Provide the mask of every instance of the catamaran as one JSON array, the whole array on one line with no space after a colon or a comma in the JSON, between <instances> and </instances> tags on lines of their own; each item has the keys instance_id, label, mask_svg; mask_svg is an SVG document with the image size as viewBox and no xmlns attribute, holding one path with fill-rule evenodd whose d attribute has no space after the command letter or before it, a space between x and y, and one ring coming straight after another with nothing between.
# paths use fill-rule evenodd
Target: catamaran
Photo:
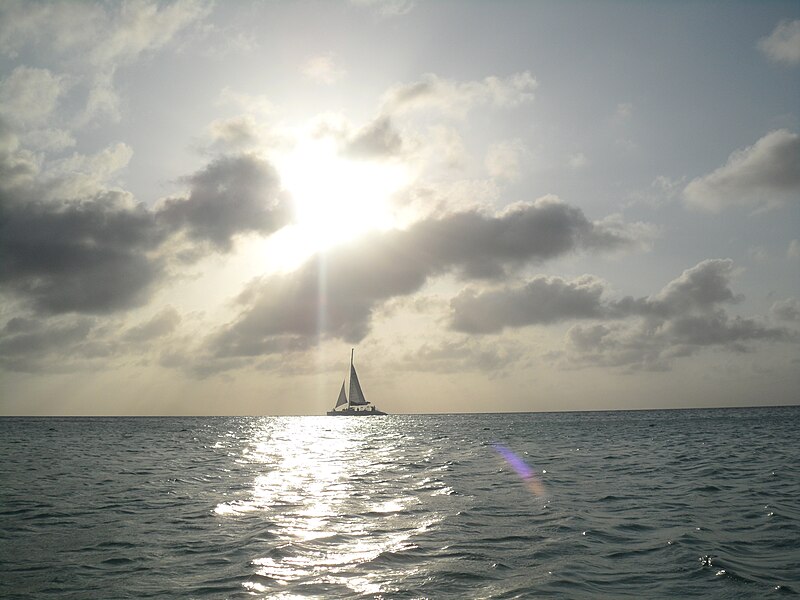
<instances>
[{"instance_id":1,"label":"catamaran","mask_svg":"<svg viewBox=\"0 0 800 600\"><path fill-rule=\"evenodd\" d=\"M327 412L327 416L352 415L364 416L375 415L386 415L369 402L364 397L353 362L354 349L351 349L350 374L349 399L345 392L345 381L343 381L334 409Z\"/></svg>"}]
</instances>

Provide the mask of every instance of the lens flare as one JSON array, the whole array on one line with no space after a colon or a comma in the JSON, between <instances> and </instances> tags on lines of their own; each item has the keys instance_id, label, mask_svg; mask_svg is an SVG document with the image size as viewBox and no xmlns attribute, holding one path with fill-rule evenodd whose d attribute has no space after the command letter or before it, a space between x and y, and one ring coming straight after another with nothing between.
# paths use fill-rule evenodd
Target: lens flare
<instances>
[{"instance_id":1,"label":"lens flare","mask_svg":"<svg viewBox=\"0 0 800 600\"><path fill-rule=\"evenodd\" d=\"M502 456L505 460L520 477L531 492L536 496L545 496L544 485L536 472L520 457L508 448L495 442L492 446L495 451Z\"/></svg>"}]
</instances>

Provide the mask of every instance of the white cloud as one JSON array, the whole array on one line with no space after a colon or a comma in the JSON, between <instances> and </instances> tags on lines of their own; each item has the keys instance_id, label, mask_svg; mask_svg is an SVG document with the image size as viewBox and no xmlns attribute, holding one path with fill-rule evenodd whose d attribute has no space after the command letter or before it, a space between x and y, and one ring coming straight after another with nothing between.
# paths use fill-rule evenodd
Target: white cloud
<instances>
[{"instance_id":1,"label":"white cloud","mask_svg":"<svg viewBox=\"0 0 800 600\"><path fill-rule=\"evenodd\" d=\"M303 65L302 72L306 77L320 83L330 85L343 78L347 73L345 69L336 64L333 55L329 54L324 54L310 59Z\"/></svg>"},{"instance_id":2,"label":"white cloud","mask_svg":"<svg viewBox=\"0 0 800 600\"><path fill-rule=\"evenodd\" d=\"M52 113L63 90L63 77L54 75L47 69L34 68L19 66L5 79L0 84L0 112L11 118L24 122L40 122L46 119Z\"/></svg>"},{"instance_id":3,"label":"white cloud","mask_svg":"<svg viewBox=\"0 0 800 600\"><path fill-rule=\"evenodd\" d=\"M725 164L708 174L693 180L686 186L683 193L686 206L712 212L718 212L730 206L739 206L760 210L781 206L800 192L800 135L783 129L770 132L751 146L733 153Z\"/></svg>"},{"instance_id":4,"label":"white cloud","mask_svg":"<svg viewBox=\"0 0 800 600\"><path fill-rule=\"evenodd\" d=\"M487 152L484 163L490 176L500 179L505 179L511 181L518 179L520 175L520 164L522 160L528 153L527 149L522 141L518 139L514 139L491 144Z\"/></svg>"},{"instance_id":5,"label":"white cloud","mask_svg":"<svg viewBox=\"0 0 800 600\"><path fill-rule=\"evenodd\" d=\"M224 87L219 94L218 105L231 105L254 114L267 115L274 112L274 108L272 104L265 95L253 95L236 91L228 87Z\"/></svg>"},{"instance_id":6,"label":"white cloud","mask_svg":"<svg viewBox=\"0 0 800 600\"><path fill-rule=\"evenodd\" d=\"M788 65L795 65L800 64L800 20L792 21L781 21L769 36L761 39L758 44L759 48L770 60Z\"/></svg>"},{"instance_id":7,"label":"white cloud","mask_svg":"<svg viewBox=\"0 0 800 600\"><path fill-rule=\"evenodd\" d=\"M57 128L47 128L28 131L24 133L24 142L26 146L36 150L47 152L59 152L76 145L76 140L69 131Z\"/></svg>"},{"instance_id":8,"label":"white cloud","mask_svg":"<svg viewBox=\"0 0 800 600\"><path fill-rule=\"evenodd\" d=\"M52 162L46 174L51 180L47 194L47 198L71 199L84 197L99 193L116 174L127 166L133 155L133 149L125 143L120 142L91 155L75 153L71 156Z\"/></svg>"},{"instance_id":9,"label":"white cloud","mask_svg":"<svg viewBox=\"0 0 800 600\"><path fill-rule=\"evenodd\" d=\"M575 169L579 169L584 167L589 164L588 158L586 156L583 152L577 152L569 156L567 162L570 168Z\"/></svg>"},{"instance_id":10,"label":"white cloud","mask_svg":"<svg viewBox=\"0 0 800 600\"><path fill-rule=\"evenodd\" d=\"M121 100L114 87L112 72L100 72L95 75L82 113L76 121L76 126L82 126L99 119L106 118L112 121L119 121L121 117Z\"/></svg>"},{"instance_id":11,"label":"white cloud","mask_svg":"<svg viewBox=\"0 0 800 600\"><path fill-rule=\"evenodd\" d=\"M164 48L183 30L206 17L212 8L209 2L194 0L181 0L165 4L149 1L104 4L68 1L39 3L9 0L0 4L0 51L13 58L28 49L34 49L37 56L61 65L75 82L87 82L90 89L83 113L77 118L76 125L82 126L98 118L106 117L116 121L120 115L120 100L113 84L114 76L119 67L135 62L143 55ZM36 105L41 104L43 98L36 98Z\"/></svg>"},{"instance_id":12,"label":"white cloud","mask_svg":"<svg viewBox=\"0 0 800 600\"><path fill-rule=\"evenodd\" d=\"M796 239L792 239L789 244L786 253L787 258L792 259L800 259L800 240Z\"/></svg>"},{"instance_id":13,"label":"white cloud","mask_svg":"<svg viewBox=\"0 0 800 600\"><path fill-rule=\"evenodd\" d=\"M210 12L211 4L195 0L180 0L165 5L150 1L105 4L97 4L69 1L38 3L11 0L3 3L0 11L0 49L13 57L26 47L34 46L40 51L47 48L57 59L67 59L66 54L75 53L69 58L77 58L93 65L105 67L132 62L142 53L163 47L181 30L190 24L203 18Z\"/></svg>"},{"instance_id":14,"label":"white cloud","mask_svg":"<svg viewBox=\"0 0 800 600\"><path fill-rule=\"evenodd\" d=\"M211 144L212 148L227 150L236 150L250 147L258 141L258 126L255 119L252 115L241 115L236 117L224 119L217 119L210 124L208 129L212 140Z\"/></svg>"},{"instance_id":15,"label":"white cloud","mask_svg":"<svg viewBox=\"0 0 800 600\"><path fill-rule=\"evenodd\" d=\"M529 71L514 74L506 78L490 76L480 81L475 80L462 82L441 78L434 74L427 74L419 81L411 83L395 85L384 94L382 105L385 112L398 113L420 110L434 110L453 117L464 118L469 110L478 105L488 105L500 108L512 108L533 99L537 83Z\"/></svg>"},{"instance_id":16,"label":"white cloud","mask_svg":"<svg viewBox=\"0 0 800 600\"><path fill-rule=\"evenodd\" d=\"M170 42L177 33L191 23L203 18L210 12L210 5L196 0L180 0L161 6L156 3L147 2L131 3L120 5L118 13L109 16L112 24L106 36L100 38L100 43L94 45L91 54L91 60L97 64L106 64L134 61L142 53L160 48Z\"/></svg>"}]
</instances>

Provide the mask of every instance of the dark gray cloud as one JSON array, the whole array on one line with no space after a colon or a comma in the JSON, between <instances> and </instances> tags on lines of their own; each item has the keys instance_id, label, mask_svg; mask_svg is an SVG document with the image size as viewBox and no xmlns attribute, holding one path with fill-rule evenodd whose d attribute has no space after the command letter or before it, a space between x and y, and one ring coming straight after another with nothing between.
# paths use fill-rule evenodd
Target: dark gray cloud
<instances>
[{"instance_id":1,"label":"dark gray cloud","mask_svg":"<svg viewBox=\"0 0 800 600\"><path fill-rule=\"evenodd\" d=\"M80 316L57 320L53 322L44 319L16 317L9 320L0 331L0 365L9 370L27 372L39 370L44 362L52 355L66 352L86 339L94 325L94 318Z\"/></svg>"},{"instance_id":2,"label":"dark gray cloud","mask_svg":"<svg viewBox=\"0 0 800 600\"><path fill-rule=\"evenodd\" d=\"M34 311L46 314L73 312L95 314L110 313L138 306L146 302L167 273L169 264L179 255L165 250L164 242L182 230L194 246L182 254L197 257L211 251L230 251L236 235L251 232L267 234L282 226L289 218L287 205L280 196L277 175L267 163L250 155L222 157L188 178L190 192L186 198L169 198L160 209L149 209L125 191L102 189L76 197L62 198L52 196L69 187L62 177L55 181L39 175L34 163L26 153L18 148L16 137L0 124L0 237L0 285L3 292L27 300Z\"/></svg>"},{"instance_id":3,"label":"dark gray cloud","mask_svg":"<svg viewBox=\"0 0 800 600\"><path fill-rule=\"evenodd\" d=\"M715 212L736 205L757 209L773 208L797 199L800 192L800 135L784 129L769 132L751 146L731 154L726 164L706 175L696 178L687 185L684 191L685 202L690 207Z\"/></svg>"},{"instance_id":4,"label":"dark gray cloud","mask_svg":"<svg viewBox=\"0 0 800 600\"><path fill-rule=\"evenodd\" d=\"M503 329L575 319L621 319L636 316L665 320L690 314L714 312L720 304L737 302L742 298L731 291L730 282L734 263L728 259L712 259L704 261L685 271L656 294L641 298L625 297L618 300L604 300L605 283L589 275L570 281L557 277L536 277L524 285L478 291L471 289L465 290L451 301L451 328L470 333L493 333Z\"/></svg>"},{"instance_id":5,"label":"dark gray cloud","mask_svg":"<svg viewBox=\"0 0 800 600\"><path fill-rule=\"evenodd\" d=\"M706 312L716 310L717 306L724 303L732 304L741 301L742 296L733 293L730 285L734 267L731 259L707 259L686 270L678 277L670 282L658 293L644 298L627 297L609 304L607 308L610 315L623 317L637 315L664 319L687 314L691 312Z\"/></svg>"},{"instance_id":6,"label":"dark gray cloud","mask_svg":"<svg viewBox=\"0 0 800 600\"><path fill-rule=\"evenodd\" d=\"M734 268L729 259L710 259L686 270L656 294L640 298L626 297L617 300L605 299L606 287L601 280L586 275L570 282L557 277L537 277L525 284L478 291L467 289L451 300L450 328L472 334L496 333L504 329L554 323L567 320L594 320L592 325L575 324L567 334L568 364L615 366L666 370L673 358L690 355L704 347L719 347L734 351L746 351L752 341L785 341L793 338L789 330L767 326L756 319L728 315L723 306L740 302L741 296L734 293L730 286ZM794 305L786 304L777 309L789 308L789 314Z\"/></svg>"},{"instance_id":7,"label":"dark gray cloud","mask_svg":"<svg viewBox=\"0 0 800 600\"><path fill-rule=\"evenodd\" d=\"M168 198L159 209L158 218L172 228L183 228L192 239L211 243L219 250L230 251L235 235L249 232L267 234L274 232L289 222L290 216L288 205L281 195L278 175L269 163L251 154L218 157L204 169L186 178L190 188L188 196Z\"/></svg>"},{"instance_id":8,"label":"dark gray cloud","mask_svg":"<svg viewBox=\"0 0 800 600\"><path fill-rule=\"evenodd\" d=\"M399 133L394 126L390 117L382 116L369 123L353 135L346 143L343 150L345 155L357 158L376 159L381 159L399 155L403 148L403 140Z\"/></svg>"},{"instance_id":9,"label":"dark gray cloud","mask_svg":"<svg viewBox=\"0 0 800 600\"><path fill-rule=\"evenodd\" d=\"M510 269L532 262L540 261L583 248L616 249L636 242L620 234L607 235L600 226L589 221L581 211L552 197L531 203L519 204L499 215L486 215L475 211L452 214L438 219L419 222L405 230L374 233L359 240L357 244L337 248L308 262L293 273L259 279L251 283L239 299L243 309L240 316L216 335L212 341L213 353L226 356L255 355L274 351L276 340L291 339L295 344L321 337L337 337L354 343L368 334L373 310L387 299L414 293L431 277L451 272L464 279L495 279L506 275Z\"/></svg>"},{"instance_id":10,"label":"dark gray cloud","mask_svg":"<svg viewBox=\"0 0 800 600\"><path fill-rule=\"evenodd\" d=\"M567 334L572 363L661 370L667 369L674 358L691 355L704 348L715 347L735 351L747 351L751 342L762 341L790 341L793 335L786 329L771 327L756 319L728 315L723 306L741 301L741 296L734 293L729 285L734 270L732 261L727 259L708 259L685 271L653 296L636 299L629 297L606 303L603 308L607 319L641 318L631 324L617 323L573 326Z\"/></svg>"},{"instance_id":11,"label":"dark gray cloud","mask_svg":"<svg viewBox=\"0 0 800 600\"><path fill-rule=\"evenodd\" d=\"M433 74L425 74L420 81L395 85L384 94L382 108L383 114L398 114L411 111L431 110L457 117L463 117L473 107L481 105L502 108L511 108L532 100L537 83L528 71L516 73L506 78L490 76L482 80L460 81L448 80Z\"/></svg>"},{"instance_id":12,"label":"dark gray cloud","mask_svg":"<svg viewBox=\"0 0 800 600\"><path fill-rule=\"evenodd\" d=\"M495 333L506 327L519 327L536 324L546 324L568 319L601 318L606 312L601 302L604 286L600 280L588 275L570 282L558 277L541 277L535 278L523 286L498 289L479 292L472 289L464 290L451 301L452 318L451 329L467 333Z\"/></svg>"},{"instance_id":13,"label":"dark gray cloud","mask_svg":"<svg viewBox=\"0 0 800 600\"><path fill-rule=\"evenodd\" d=\"M426 343L416 350L405 355L400 361L398 367L407 370L443 373L474 371L497 374L518 363L525 355L524 348L520 343L497 341L490 344L470 338L455 340L446 340L439 343Z\"/></svg>"},{"instance_id":14,"label":"dark gray cloud","mask_svg":"<svg viewBox=\"0 0 800 600\"><path fill-rule=\"evenodd\" d=\"M775 302L771 308L771 313L778 319L784 321L800 321L800 299L796 298L789 298L782 301Z\"/></svg>"},{"instance_id":15,"label":"dark gray cloud","mask_svg":"<svg viewBox=\"0 0 800 600\"><path fill-rule=\"evenodd\" d=\"M5 191L0 191L0 285L29 299L36 310L51 313L71 312L104 313L132 307L144 301L163 272L162 261L149 255L163 240L165 234L157 225L151 212L122 192L109 191L90 198L60 202L34 200L20 201Z\"/></svg>"},{"instance_id":16,"label":"dark gray cloud","mask_svg":"<svg viewBox=\"0 0 800 600\"><path fill-rule=\"evenodd\" d=\"M173 307L169 306L163 309L149 320L145 322L130 328L122 334L122 339L127 342L139 343L148 341L168 334L175 330L181 320L179 313Z\"/></svg>"}]
</instances>

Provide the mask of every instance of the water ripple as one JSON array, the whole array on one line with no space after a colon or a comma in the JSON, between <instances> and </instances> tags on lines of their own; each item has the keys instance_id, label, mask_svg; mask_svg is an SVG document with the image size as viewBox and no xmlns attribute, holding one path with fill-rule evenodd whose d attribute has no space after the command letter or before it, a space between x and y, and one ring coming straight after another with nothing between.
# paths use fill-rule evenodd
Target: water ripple
<instances>
[{"instance_id":1,"label":"water ripple","mask_svg":"<svg viewBox=\"0 0 800 600\"><path fill-rule=\"evenodd\" d=\"M0 595L4 598L237 598L254 597L398 598L663 597L730 598L793 594L800 590L800 472L795 455L800 443L800 408L502 415L400 416L370 418L0 419ZM535 490L493 449L497 443L510 450L542 480Z\"/></svg>"}]
</instances>

